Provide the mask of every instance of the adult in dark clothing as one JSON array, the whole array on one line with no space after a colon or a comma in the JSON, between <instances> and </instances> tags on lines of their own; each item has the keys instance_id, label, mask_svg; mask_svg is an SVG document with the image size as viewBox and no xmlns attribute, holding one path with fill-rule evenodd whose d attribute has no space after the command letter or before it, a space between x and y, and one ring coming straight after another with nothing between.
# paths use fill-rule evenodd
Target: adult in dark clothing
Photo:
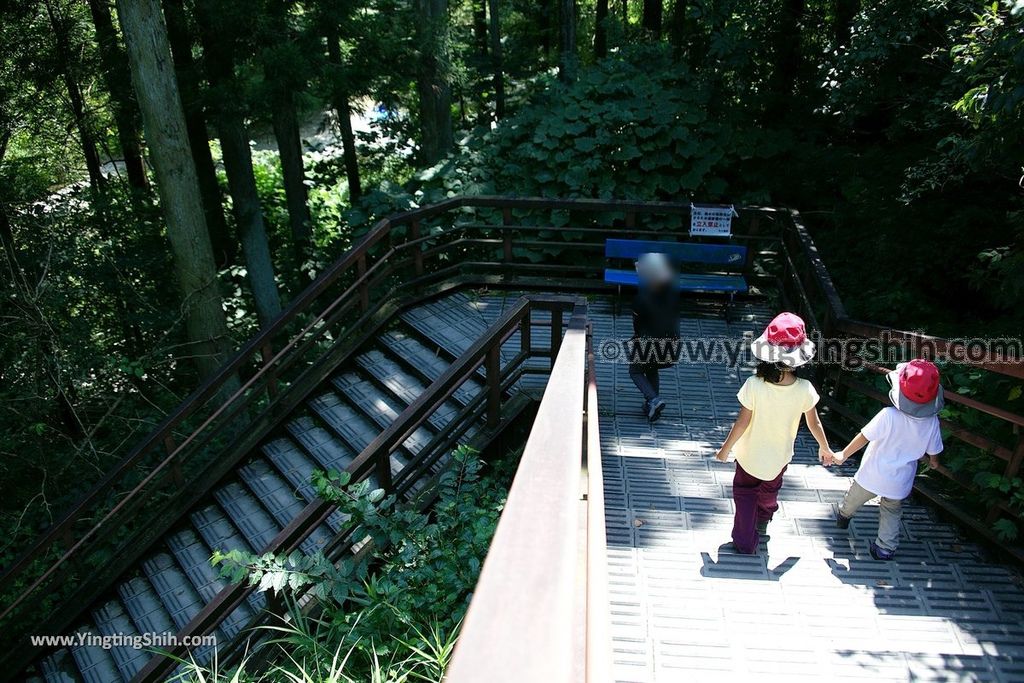
<instances>
[{"instance_id":1,"label":"adult in dark clothing","mask_svg":"<svg viewBox=\"0 0 1024 683\"><path fill-rule=\"evenodd\" d=\"M679 337L678 293L674 285L675 273L665 254L649 253L641 256L636 265L640 281L639 290L632 303L632 313L634 333L629 375L644 397L643 411L652 422L659 418L666 405L660 394L659 369L673 365L672 346Z\"/></svg>"}]
</instances>

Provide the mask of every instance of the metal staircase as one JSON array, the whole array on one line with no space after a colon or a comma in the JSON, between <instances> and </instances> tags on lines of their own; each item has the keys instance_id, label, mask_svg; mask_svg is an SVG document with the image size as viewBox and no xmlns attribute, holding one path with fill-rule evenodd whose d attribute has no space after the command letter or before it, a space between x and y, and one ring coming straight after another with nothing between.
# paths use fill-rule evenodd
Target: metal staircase
<instances>
[{"instance_id":1,"label":"metal staircase","mask_svg":"<svg viewBox=\"0 0 1024 683\"><path fill-rule=\"evenodd\" d=\"M316 498L310 477L313 470L344 469L481 335L501 311L504 300L480 301L461 293L410 310L325 380L237 470L218 484L200 504L183 514L180 523L150 548L142 560L126 572L112 589L85 612L68 633L136 637L146 634L178 633L227 586L209 562L213 550L261 551ZM84 644L61 648L37 661L29 680L51 683L112 683L131 681L151 657L148 651L118 644L109 649ZM487 389L483 373L477 371L390 455L391 474L396 480L415 458L428 448L451 421ZM214 633L218 643L231 643L268 603L263 593L251 593L244 602L224 616ZM345 518L335 511L299 544L305 554L325 549L341 528ZM502 367L512 362L521 343L517 332L501 348ZM510 387L508 394L543 386L543 377L528 376ZM481 415L460 433L459 442L468 442L486 425ZM209 663L214 649L206 646L191 652L199 664ZM538 330L534 342L543 344L551 332ZM434 472L445 463L443 455L430 469Z\"/></svg>"}]
</instances>

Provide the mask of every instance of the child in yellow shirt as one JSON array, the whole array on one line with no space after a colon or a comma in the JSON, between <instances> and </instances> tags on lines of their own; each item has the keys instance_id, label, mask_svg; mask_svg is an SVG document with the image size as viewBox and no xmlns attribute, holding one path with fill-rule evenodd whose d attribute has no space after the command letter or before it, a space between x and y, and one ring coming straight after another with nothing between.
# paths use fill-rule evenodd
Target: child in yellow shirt
<instances>
[{"instance_id":1,"label":"child in yellow shirt","mask_svg":"<svg viewBox=\"0 0 1024 683\"><path fill-rule=\"evenodd\" d=\"M819 459L831 461L832 454L815 407L820 398L810 381L796 377L795 369L809 362L814 356L814 343L807 338L803 319L792 313L784 312L775 317L762 335L751 343L751 352L759 361L755 375L748 378L736 395L742 408L724 443L714 457L723 462L735 447L736 467L733 483L733 496L735 512L732 536L735 551L746 554L756 553L760 539L778 508L777 499L785 471L793 456L793 448L802 415L819 446Z\"/></svg>"}]
</instances>

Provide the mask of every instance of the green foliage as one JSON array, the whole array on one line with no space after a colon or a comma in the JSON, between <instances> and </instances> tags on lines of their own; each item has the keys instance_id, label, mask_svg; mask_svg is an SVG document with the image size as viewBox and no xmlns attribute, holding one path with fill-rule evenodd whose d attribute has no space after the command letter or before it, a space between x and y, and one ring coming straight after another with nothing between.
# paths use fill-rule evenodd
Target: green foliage
<instances>
[{"instance_id":1,"label":"green foliage","mask_svg":"<svg viewBox=\"0 0 1024 683\"><path fill-rule=\"evenodd\" d=\"M627 49L583 72L577 82L568 87L553 81L528 106L491 133L471 141L457 156L420 176L424 203L451 194L505 193L531 196L660 199L681 200L695 195L710 200L725 199L731 189L727 180L729 169L752 157L770 158L782 149L783 139L755 129L737 132L735 119L713 117L709 110L712 92L661 46L641 46Z\"/></svg>"},{"instance_id":2,"label":"green foliage","mask_svg":"<svg viewBox=\"0 0 1024 683\"><path fill-rule=\"evenodd\" d=\"M338 506L354 539L369 540L374 552L347 556L334 564L320 553L304 556L297 552L287 557L243 552L215 553L212 559L224 578L234 582L245 580L260 591L272 591L292 599L300 590L309 589L325 606L324 622L316 622L316 632L301 640L285 639L287 657L293 662L316 660L321 665L344 651L366 666L383 660L404 665L417 661L409 680L440 680L503 506L512 462L503 462L501 468L482 477L483 463L471 448L463 446L453 452L449 463L438 479L436 500L428 511L401 504L365 480L352 484L348 472L315 472L312 480L320 496Z\"/></svg>"}]
</instances>

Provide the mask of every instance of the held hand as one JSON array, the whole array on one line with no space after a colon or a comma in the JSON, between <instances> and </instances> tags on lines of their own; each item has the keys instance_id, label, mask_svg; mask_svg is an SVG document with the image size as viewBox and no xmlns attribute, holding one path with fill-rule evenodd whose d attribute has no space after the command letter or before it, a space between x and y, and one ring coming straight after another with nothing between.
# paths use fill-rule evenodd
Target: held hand
<instances>
[{"instance_id":1,"label":"held hand","mask_svg":"<svg viewBox=\"0 0 1024 683\"><path fill-rule=\"evenodd\" d=\"M723 449L719 449L714 456L717 461L723 462L727 462L728 457L728 453Z\"/></svg>"},{"instance_id":2,"label":"held hand","mask_svg":"<svg viewBox=\"0 0 1024 683\"><path fill-rule=\"evenodd\" d=\"M825 446L820 446L818 454L819 462L827 468L836 462L835 453Z\"/></svg>"}]
</instances>

